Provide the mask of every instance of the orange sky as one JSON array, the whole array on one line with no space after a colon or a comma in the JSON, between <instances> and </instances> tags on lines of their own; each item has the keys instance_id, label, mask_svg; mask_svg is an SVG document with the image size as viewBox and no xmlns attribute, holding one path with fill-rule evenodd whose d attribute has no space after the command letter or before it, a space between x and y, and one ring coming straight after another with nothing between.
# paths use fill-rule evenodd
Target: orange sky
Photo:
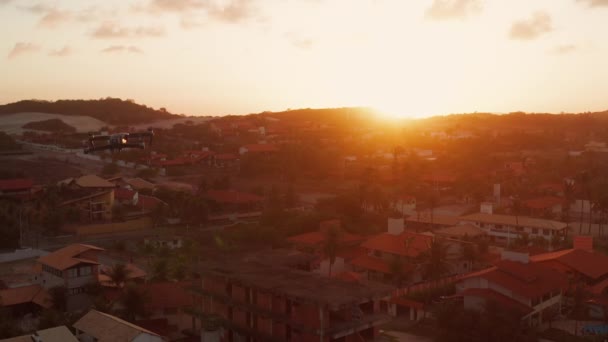
<instances>
[{"instance_id":1,"label":"orange sky","mask_svg":"<svg viewBox=\"0 0 608 342\"><path fill-rule=\"evenodd\" d=\"M608 39L608 0L287 0L108 0L95 3L77 0L0 0L0 85L0 104L27 98L43 99L121 97L179 113L198 115L242 114L267 110L313 107L369 106L383 110L393 116L414 117L448 113L482 111L507 112L519 110L542 112L608 110L604 89L608 89Z\"/></svg>"}]
</instances>

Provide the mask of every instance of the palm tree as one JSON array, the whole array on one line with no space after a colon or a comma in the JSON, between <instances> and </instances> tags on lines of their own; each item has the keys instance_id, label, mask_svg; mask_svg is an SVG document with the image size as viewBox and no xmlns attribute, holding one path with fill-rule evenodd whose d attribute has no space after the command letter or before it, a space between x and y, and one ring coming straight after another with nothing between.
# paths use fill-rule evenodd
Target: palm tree
<instances>
[{"instance_id":1,"label":"palm tree","mask_svg":"<svg viewBox=\"0 0 608 342\"><path fill-rule=\"evenodd\" d=\"M331 277L332 267L335 261L338 247L339 245L339 232L338 227L332 226L327 229L324 243L323 248L323 252L325 256L329 258L329 271L328 276Z\"/></svg>"},{"instance_id":2,"label":"palm tree","mask_svg":"<svg viewBox=\"0 0 608 342\"><path fill-rule=\"evenodd\" d=\"M110 278L113 283L119 288L123 288L128 279L132 271L125 266L127 265L120 263L115 264L109 269L107 274Z\"/></svg>"}]
</instances>

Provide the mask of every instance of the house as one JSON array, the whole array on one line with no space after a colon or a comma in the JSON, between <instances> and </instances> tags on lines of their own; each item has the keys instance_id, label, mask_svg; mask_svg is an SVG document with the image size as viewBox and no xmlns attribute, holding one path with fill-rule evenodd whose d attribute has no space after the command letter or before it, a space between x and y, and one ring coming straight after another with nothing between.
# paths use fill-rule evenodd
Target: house
<instances>
[{"instance_id":1,"label":"house","mask_svg":"<svg viewBox=\"0 0 608 342\"><path fill-rule=\"evenodd\" d=\"M115 184L111 182L96 175L91 174L83 176L76 178L70 178L63 180L58 183L59 186L75 189L105 190L115 188Z\"/></svg>"},{"instance_id":2,"label":"house","mask_svg":"<svg viewBox=\"0 0 608 342\"><path fill-rule=\"evenodd\" d=\"M219 153L221 154L216 154L214 160L214 166L218 168L228 168L238 166L239 161L239 157L237 155L229 153Z\"/></svg>"},{"instance_id":3,"label":"house","mask_svg":"<svg viewBox=\"0 0 608 342\"><path fill-rule=\"evenodd\" d=\"M73 244L48 254L39 258L38 262L41 266L41 273L37 279L40 285L48 289L57 286L62 286L66 288L69 295L74 295L83 293L86 285L90 283L95 283L98 281L99 265L99 253L105 250L96 246L81 244Z\"/></svg>"},{"instance_id":4,"label":"house","mask_svg":"<svg viewBox=\"0 0 608 342\"><path fill-rule=\"evenodd\" d=\"M174 282L168 281L163 282L154 282L137 284L135 289L146 297L145 310L145 317L136 317L135 324L172 340L184 337L182 331L192 328L192 317L186 313L186 309L192 307L193 297L189 289L194 284L189 281ZM121 290L115 289L108 289L103 293L106 299L113 304L113 309L119 311L125 309L117 299L121 296Z\"/></svg>"},{"instance_id":5,"label":"house","mask_svg":"<svg viewBox=\"0 0 608 342\"><path fill-rule=\"evenodd\" d=\"M139 197L139 195L137 191L132 190L124 188L116 188L114 191L114 196L115 202L117 202L122 205L126 205L133 206L137 205Z\"/></svg>"},{"instance_id":6,"label":"house","mask_svg":"<svg viewBox=\"0 0 608 342\"><path fill-rule=\"evenodd\" d=\"M351 282L333 278L323 277L313 273L281 267L274 267L251 262L228 260L207 261L200 269L201 277L200 284L192 290L196 298L191 312L197 327L208 321L208 316L215 317L215 326L206 325L205 334L212 335L213 341L243 341L247 340L268 341L338 341L373 340L379 336L378 326L387 321L388 317L380 312L380 300L391 293L391 287L369 281Z\"/></svg>"},{"instance_id":7,"label":"house","mask_svg":"<svg viewBox=\"0 0 608 342\"><path fill-rule=\"evenodd\" d=\"M108 342L123 341L128 342L132 341L143 342L162 342L163 340L159 335L151 331L111 315L94 310L91 310L77 321L73 326L75 329L75 334L79 341L84 342Z\"/></svg>"},{"instance_id":8,"label":"house","mask_svg":"<svg viewBox=\"0 0 608 342\"><path fill-rule=\"evenodd\" d=\"M465 309L484 311L488 302L493 302L503 308L517 313L528 325L537 326L554 318L561 310L562 296L568 286L568 280L566 276L551 268L541 264L529 262L529 254L505 251L500 261L490 268L469 274L456 284L457 294L463 298Z\"/></svg>"},{"instance_id":9,"label":"house","mask_svg":"<svg viewBox=\"0 0 608 342\"><path fill-rule=\"evenodd\" d=\"M417 259L427 252L433 240L433 236L415 233L404 230L403 218L388 218L388 232L374 236L362 243L361 247L365 249L367 253L354 259L352 263L354 270L364 273L366 279L383 282L391 282L394 276L391 267L395 259L400 259L404 272L412 272L416 270ZM415 274L411 280L415 282L422 280L421 274Z\"/></svg>"},{"instance_id":10,"label":"house","mask_svg":"<svg viewBox=\"0 0 608 342\"><path fill-rule=\"evenodd\" d=\"M442 228L432 231L436 235L442 237L454 239L475 238L482 238L487 235L486 231L474 225L470 224L464 224L448 227Z\"/></svg>"},{"instance_id":11,"label":"house","mask_svg":"<svg viewBox=\"0 0 608 342\"><path fill-rule=\"evenodd\" d=\"M238 214L251 213L256 213L256 217L260 215L264 204L264 198L260 196L253 194L241 192L234 190L209 190L204 196L210 201L212 212L216 215L214 216L225 214L239 216ZM209 218L213 219L213 216Z\"/></svg>"},{"instance_id":12,"label":"house","mask_svg":"<svg viewBox=\"0 0 608 342\"><path fill-rule=\"evenodd\" d=\"M588 236L576 236L574 239L574 248L535 255L530 257L530 262L542 264L554 269L568 277L571 281L571 290L576 285L583 285L591 294L601 295L608 286L608 256L602 253L594 252L592 244L592 237Z\"/></svg>"},{"instance_id":13,"label":"house","mask_svg":"<svg viewBox=\"0 0 608 342\"><path fill-rule=\"evenodd\" d=\"M276 153L280 150L276 145L263 143L261 144L252 144L241 146L239 149L239 154L242 155L248 154L253 155L271 155Z\"/></svg>"},{"instance_id":14,"label":"house","mask_svg":"<svg viewBox=\"0 0 608 342\"><path fill-rule=\"evenodd\" d=\"M155 186L154 184L147 181L141 178L135 178L125 179L125 183L132 189L136 191L146 190L150 191L154 191L156 187Z\"/></svg>"},{"instance_id":15,"label":"house","mask_svg":"<svg viewBox=\"0 0 608 342\"><path fill-rule=\"evenodd\" d=\"M523 203L525 207L529 210L532 216L541 217L558 217L562 212L563 206L565 201L564 198L553 196L544 196L525 200Z\"/></svg>"},{"instance_id":16,"label":"house","mask_svg":"<svg viewBox=\"0 0 608 342\"><path fill-rule=\"evenodd\" d=\"M0 342L79 342L66 326L58 326L52 328L34 331L34 332L29 334L0 340Z\"/></svg>"},{"instance_id":17,"label":"house","mask_svg":"<svg viewBox=\"0 0 608 342\"><path fill-rule=\"evenodd\" d=\"M21 179L0 179L0 197L23 198L29 198L34 192L34 182L30 179Z\"/></svg>"},{"instance_id":18,"label":"house","mask_svg":"<svg viewBox=\"0 0 608 342\"><path fill-rule=\"evenodd\" d=\"M75 211L82 222L111 221L112 217L112 208L114 204L114 194L115 184L95 175L86 175L78 178L69 178L59 182L61 202L60 207L68 208Z\"/></svg>"},{"instance_id":19,"label":"house","mask_svg":"<svg viewBox=\"0 0 608 342\"><path fill-rule=\"evenodd\" d=\"M490 238L497 242L508 243L508 242L526 234L531 238L541 237L549 241L553 239L563 239L567 236L568 227L567 223L557 221L519 216L491 214L485 213L477 213L460 217L460 224L471 224L484 230Z\"/></svg>"},{"instance_id":20,"label":"house","mask_svg":"<svg viewBox=\"0 0 608 342\"><path fill-rule=\"evenodd\" d=\"M37 313L43 309L52 308L52 303L51 298L47 290L39 284L33 284L35 285L30 285L12 288L0 289L0 308L7 310L10 315L15 318L21 318L30 313Z\"/></svg>"},{"instance_id":21,"label":"house","mask_svg":"<svg viewBox=\"0 0 608 342\"><path fill-rule=\"evenodd\" d=\"M157 198L158 197L143 195L138 195L138 200L135 206L145 213L153 212L162 206L167 206L167 203Z\"/></svg>"},{"instance_id":22,"label":"house","mask_svg":"<svg viewBox=\"0 0 608 342\"><path fill-rule=\"evenodd\" d=\"M414 196L406 195L399 195L395 200L393 204L393 207L398 211L403 214L409 214L415 212L416 208L416 199Z\"/></svg>"}]
</instances>

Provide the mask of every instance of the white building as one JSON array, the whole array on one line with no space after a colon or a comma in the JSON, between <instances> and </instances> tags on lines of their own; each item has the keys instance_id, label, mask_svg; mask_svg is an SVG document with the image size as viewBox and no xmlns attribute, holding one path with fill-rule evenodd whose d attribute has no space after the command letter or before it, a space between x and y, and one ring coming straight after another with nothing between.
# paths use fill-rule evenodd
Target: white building
<instances>
[{"instance_id":1,"label":"white building","mask_svg":"<svg viewBox=\"0 0 608 342\"><path fill-rule=\"evenodd\" d=\"M527 217L523 216L503 215L484 213L477 213L460 217L460 224L471 224L484 230L491 237L496 241L506 243L526 234L531 238L542 237L549 241L554 237L563 238L567 235L567 231L568 227L567 223L557 221Z\"/></svg>"}]
</instances>

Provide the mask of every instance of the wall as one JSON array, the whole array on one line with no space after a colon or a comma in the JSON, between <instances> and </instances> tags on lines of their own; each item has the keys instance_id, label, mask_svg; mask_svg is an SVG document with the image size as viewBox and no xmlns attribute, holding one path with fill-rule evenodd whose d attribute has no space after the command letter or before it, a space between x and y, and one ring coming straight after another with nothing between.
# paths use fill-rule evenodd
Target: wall
<instances>
[{"instance_id":1,"label":"wall","mask_svg":"<svg viewBox=\"0 0 608 342\"><path fill-rule=\"evenodd\" d=\"M23 249L18 249L13 252L0 254L0 263L8 262L26 259L35 258L49 254L45 251L37 249L25 248Z\"/></svg>"}]
</instances>

